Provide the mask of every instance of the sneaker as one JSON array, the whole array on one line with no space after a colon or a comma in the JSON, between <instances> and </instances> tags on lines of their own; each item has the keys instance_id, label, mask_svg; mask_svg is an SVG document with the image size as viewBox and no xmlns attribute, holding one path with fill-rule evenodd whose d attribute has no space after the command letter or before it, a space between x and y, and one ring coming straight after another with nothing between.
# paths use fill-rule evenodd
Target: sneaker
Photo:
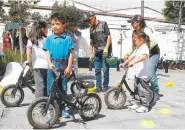
<instances>
[{"instance_id":1,"label":"sneaker","mask_svg":"<svg viewBox=\"0 0 185 130\"><path fill-rule=\"evenodd\" d=\"M158 102L156 101L160 100L160 98L159 94L155 93L154 96L154 102Z\"/></svg>"},{"instance_id":2,"label":"sneaker","mask_svg":"<svg viewBox=\"0 0 185 130\"><path fill-rule=\"evenodd\" d=\"M128 108L134 110L140 107L138 106L140 105L135 104L134 105L128 106Z\"/></svg>"},{"instance_id":3,"label":"sneaker","mask_svg":"<svg viewBox=\"0 0 185 130\"><path fill-rule=\"evenodd\" d=\"M62 109L61 112L62 117L65 118L69 118L70 116L69 111L64 109Z\"/></svg>"},{"instance_id":4,"label":"sneaker","mask_svg":"<svg viewBox=\"0 0 185 130\"><path fill-rule=\"evenodd\" d=\"M143 106L141 106L135 110L137 111L135 112L141 113L148 112L149 111L147 107Z\"/></svg>"},{"instance_id":5,"label":"sneaker","mask_svg":"<svg viewBox=\"0 0 185 130\"><path fill-rule=\"evenodd\" d=\"M165 95L161 94L158 93L159 98L160 97L163 97Z\"/></svg>"}]
</instances>

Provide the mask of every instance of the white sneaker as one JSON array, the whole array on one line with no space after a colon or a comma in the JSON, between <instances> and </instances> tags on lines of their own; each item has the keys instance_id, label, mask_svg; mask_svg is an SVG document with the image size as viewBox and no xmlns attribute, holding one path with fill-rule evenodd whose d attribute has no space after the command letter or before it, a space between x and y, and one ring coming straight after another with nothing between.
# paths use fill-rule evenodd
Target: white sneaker
<instances>
[{"instance_id":1,"label":"white sneaker","mask_svg":"<svg viewBox=\"0 0 185 130\"><path fill-rule=\"evenodd\" d=\"M136 112L141 113L148 112L148 108L144 106L140 106L140 107L136 109Z\"/></svg>"},{"instance_id":2,"label":"white sneaker","mask_svg":"<svg viewBox=\"0 0 185 130\"><path fill-rule=\"evenodd\" d=\"M140 105L135 104L134 105L128 106L128 108L134 110L140 107L138 106Z\"/></svg>"}]
</instances>

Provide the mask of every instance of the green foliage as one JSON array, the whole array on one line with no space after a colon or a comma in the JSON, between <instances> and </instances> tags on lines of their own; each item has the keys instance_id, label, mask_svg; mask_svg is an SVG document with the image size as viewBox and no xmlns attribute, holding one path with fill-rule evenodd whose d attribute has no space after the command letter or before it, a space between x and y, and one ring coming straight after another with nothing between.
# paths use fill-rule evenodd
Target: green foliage
<instances>
[{"instance_id":1,"label":"green foliage","mask_svg":"<svg viewBox=\"0 0 185 130\"><path fill-rule=\"evenodd\" d=\"M2 7L4 2L0 0L0 17L2 20L3 21L7 20L7 14L6 16L5 11Z\"/></svg>"},{"instance_id":2,"label":"green foliage","mask_svg":"<svg viewBox=\"0 0 185 130\"><path fill-rule=\"evenodd\" d=\"M174 22L178 22L179 18L180 5L180 1L165 1L165 5L166 7L162 10L163 14L165 17L167 21ZM182 22L185 22L185 7L182 7ZM181 5L185 5L185 2L181 2L184 3Z\"/></svg>"},{"instance_id":3,"label":"green foliage","mask_svg":"<svg viewBox=\"0 0 185 130\"><path fill-rule=\"evenodd\" d=\"M21 57L20 51L14 51L7 49L4 54L5 54L5 55L1 57L1 73L4 73L6 69L7 64L11 62L19 62L20 64L21 59L20 61ZM27 60L26 59L26 53L24 53L23 56L23 61Z\"/></svg>"},{"instance_id":4,"label":"green foliage","mask_svg":"<svg viewBox=\"0 0 185 130\"><path fill-rule=\"evenodd\" d=\"M68 29L71 25L75 24L81 28L83 29L84 28L88 27L88 25L85 25L83 21L84 17L84 13L75 7L75 5L70 5L65 1L61 4L57 1L53 4L52 8L53 10L52 9L52 14L57 12L61 14L66 20L68 27Z\"/></svg>"},{"instance_id":5,"label":"green foliage","mask_svg":"<svg viewBox=\"0 0 185 130\"><path fill-rule=\"evenodd\" d=\"M26 2L17 4L19 3L15 1L10 1L9 17L9 20L12 22L23 22L23 23L29 18L30 14L29 10L30 8L30 6L28 4L30 3Z\"/></svg>"},{"instance_id":6,"label":"green foliage","mask_svg":"<svg viewBox=\"0 0 185 130\"><path fill-rule=\"evenodd\" d=\"M32 19L36 21L40 21L42 19L42 15L38 12L34 12L31 16L32 16Z\"/></svg>"},{"instance_id":7,"label":"green foliage","mask_svg":"<svg viewBox=\"0 0 185 130\"><path fill-rule=\"evenodd\" d=\"M35 12L31 15L33 20L36 21L49 21L48 15L44 15L44 16L39 13L39 12Z\"/></svg>"}]
</instances>

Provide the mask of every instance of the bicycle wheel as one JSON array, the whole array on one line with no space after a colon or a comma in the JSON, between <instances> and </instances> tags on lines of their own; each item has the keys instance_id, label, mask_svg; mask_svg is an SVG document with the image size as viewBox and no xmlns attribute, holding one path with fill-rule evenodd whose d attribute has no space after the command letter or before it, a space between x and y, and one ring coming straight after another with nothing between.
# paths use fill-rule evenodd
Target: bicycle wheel
<instances>
[{"instance_id":1,"label":"bicycle wheel","mask_svg":"<svg viewBox=\"0 0 185 130\"><path fill-rule=\"evenodd\" d=\"M87 88L81 88L80 86L81 84L77 82L73 82L71 85L70 89L71 89L72 94L76 97L83 97L87 94L88 90Z\"/></svg>"},{"instance_id":2,"label":"bicycle wheel","mask_svg":"<svg viewBox=\"0 0 185 130\"><path fill-rule=\"evenodd\" d=\"M1 100L4 105L8 107L14 107L19 106L22 102L24 98L24 92L22 88L20 87L18 87L16 92L14 96L13 93L13 92L16 88L16 85L9 85L5 87L4 87L1 93Z\"/></svg>"},{"instance_id":3,"label":"bicycle wheel","mask_svg":"<svg viewBox=\"0 0 185 130\"><path fill-rule=\"evenodd\" d=\"M46 113L43 113L44 108L48 100L48 98L46 97L42 97L40 98L39 98L35 101L29 105L27 112L27 118L30 124L35 128L44 129L51 128L56 122L58 118L59 114L59 108L57 104L55 103L51 103L49 106L49 108Z\"/></svg>"},{"instance_id":4,"label":"bicycle wheel","mask_svg":"<svg viewBox=\"0 0 185 130\"><path fill-rule=\"evenodd\" d=\"M105 104L109 107L107 108L115 109L119 109L123 108L126 102L126 95L124 91L120 91L120 88L116 87L112 87L114 88L109 89L105 95L104 100L105 100Z\"/></svg>"},{"instance_id":5,"label":"bicycle wheel","mask_svg":"<svg viewBox=\"0 0 185 130\"><path fill-rule=\"evenodd\" d=\"M83 96L81 110L79 110L79 114L83 120L87 121L95 119L100 112L100 111L102 107L102 103L100 98L97 94L93 93L91 93L87 94L84 98Z\"/></svg>"}]
</instances>

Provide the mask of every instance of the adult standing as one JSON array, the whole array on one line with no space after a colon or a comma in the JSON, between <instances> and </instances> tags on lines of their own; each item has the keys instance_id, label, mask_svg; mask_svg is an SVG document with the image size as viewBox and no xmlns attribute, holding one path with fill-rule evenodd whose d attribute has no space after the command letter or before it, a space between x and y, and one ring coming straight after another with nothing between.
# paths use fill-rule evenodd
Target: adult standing
<instances>
[{"instance_id":1,"label":"adult standing","mask_svg":"<svg viewBox=\"0 0 185 130\"><path fill-rule=\"evenodd\" d=\"M75 73L76 76L78 76L78 63L79 49L79 44L81 36L82 35L79 29L78 30L78 26L76 24L72 24L70 31L68 33L69 36L71 36L71 39L72 37L74 44L73 57L74 61L73 59L74 63L73 61L73 66Z\"/></svg>"},{"instance_id":2,"label":"adult standing","mask_svg":"<svg viewBox=\"0 0 185 130\"><path fill-rule=\"evenodd\" d=\"M103 21L97 20L95 14L91 12L87 14L87 19L91 27L90 30L90 59L91 61L94 55L95 76L96 76L96 88L95 92L105 91L108 90L109 80L109 65L106 61L106 58L109 56L112 51L111 37L109 29L107 23ZM102 87L102 76L101 71L103 67L103 86L103 90ZM94 50L94 54L93 53Z\"/></svg>"}]
</instances>

